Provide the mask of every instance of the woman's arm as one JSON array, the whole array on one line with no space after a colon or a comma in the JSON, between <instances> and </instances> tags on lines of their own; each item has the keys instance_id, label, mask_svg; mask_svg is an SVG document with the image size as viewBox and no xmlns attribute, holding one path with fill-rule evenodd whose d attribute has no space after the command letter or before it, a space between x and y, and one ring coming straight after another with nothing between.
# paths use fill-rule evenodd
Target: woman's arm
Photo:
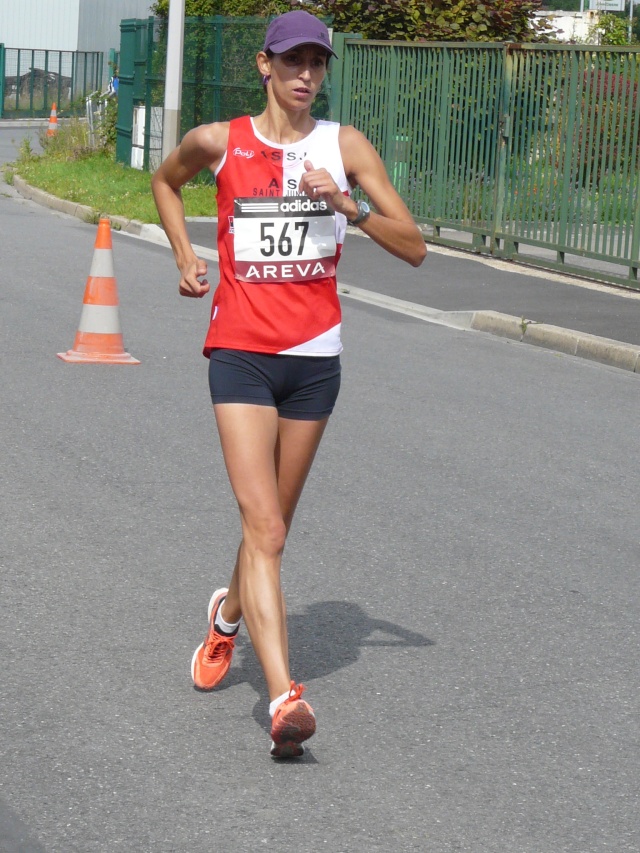
<instances>
[{"instance_id":1,"label":"woman's arm","mask_svg":"<svg viewBox=\"0 0 640 853\"><path fill-rule=\"evenodd\" d=\"M416 267L420 266L426 255L426 244L408 209L389 180L383 162L371 144L364 135L351 126L340 127L340 149L347 177L352 186L359 185L368 195L377 210L358 226L385 250ZM357 216L357 206L354 200L343 194L328 171L323 168L316 169L310 161L305 161L305 171L300 183L300 191L307 193L311 198L323 197L334 210L343 214L350 220Z\"/></svg>"},{"instance_id":2,"label":"woman's arm","mask_svg":"<svg viewBox=\"0 0 640 853\"><path fill-rule=\"evenodd\" d=\"M196 258L187 232L180 188L205 167L214 171L225 153L228 137L228 123L217 123L196 128L187 133L178 147L166 158L152 178L151 186L161 222L172 247L177 266L181 275L179 287L181 295L193 297L203 297L209 290L209 283L203 279L207 271L206 261Z\"/></svg>"}]
</instances>

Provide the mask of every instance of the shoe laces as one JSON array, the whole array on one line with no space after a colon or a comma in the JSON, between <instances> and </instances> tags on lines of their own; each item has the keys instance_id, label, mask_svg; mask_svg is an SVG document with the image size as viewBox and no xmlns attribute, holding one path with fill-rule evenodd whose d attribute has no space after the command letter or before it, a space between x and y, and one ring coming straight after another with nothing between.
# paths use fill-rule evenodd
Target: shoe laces
<instances>
[{"instance_id":1,"label":"shoe laces","mask_svg":"<svg viewBox=\"0 0 640 853\"><path fill-rule=\"evenodd\" d=\"M219 662L227 655L229 651L233 651L234 647L234 638L230 636L224 635L212 630L209 634L205 643L204 652L204 656L211 661L215 663Z\"/></svg>"},{"instance_id":2,"label":"shoe laces","mask_svg":"<svg viewBox=\"0 0 640 853\"><path fill-rule=\"evenodd\" d=\"M295 681L292 680L290 686L289 696L284 700L283 704L285 704L296 701L301 698L302 694L306 688L303 684L296 685Z\"/></svg>"}]
</instances>

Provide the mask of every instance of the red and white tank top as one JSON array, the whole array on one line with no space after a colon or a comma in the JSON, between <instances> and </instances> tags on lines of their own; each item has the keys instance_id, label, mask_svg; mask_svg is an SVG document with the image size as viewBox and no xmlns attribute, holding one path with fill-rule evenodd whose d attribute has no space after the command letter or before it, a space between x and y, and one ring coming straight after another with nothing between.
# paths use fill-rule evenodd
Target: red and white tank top
<instances>
[{"instance_id":1,"label":"red and white tank top","mask_svg":"<svg viewBox=\"0 0 640 853\"><path fill-rule=\"evenodd\" d=\"M326 168L344 194L350 193L338 142L339 124L320 120L308 136L293 144L281 145L265 139L255 128L250 116L231 120L227 150L216 172L218 212L218 241L220 281L214 295L210 325L203 352L208 356L213 348L226 348L274 354L332 356L342 351L340 336L341 310L337 294L336 269L342 248L346 226L345 217L332 211L323 200L316 201L297 192L305 161L310 160L315 168Z\"/></svg>"}]
</instances>

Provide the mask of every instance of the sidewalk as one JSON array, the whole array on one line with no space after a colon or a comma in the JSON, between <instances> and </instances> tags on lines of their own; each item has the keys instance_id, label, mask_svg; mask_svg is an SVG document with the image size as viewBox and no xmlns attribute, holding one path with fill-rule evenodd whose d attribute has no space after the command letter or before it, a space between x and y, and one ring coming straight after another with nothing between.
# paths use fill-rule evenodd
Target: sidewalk
<instances>
[{"instance_id":1,"label":"sidewalk","mask_svg":"<svg viewBox=\"0 0 640 853\"><path fill-rule=\"evenodd\" d=\"M338 271L338 283L341 296L418 317L427 321L466 330L480 331L590 359L635 372L640 372L640 292L563 275L506 261L499 261L467 252L429 245L427 258L420 268L415 269L391 256L356 229L349 229ZM188 222L189 234L198 254L215 262L217 221L213 218ZM46 206L86 219L88 209L55 198L16 179L15 187L22 195ZM166 237L158 226L116 219L117 228L152 242L166 244Z\"/></svg>"},{"instance_id":2,"label":"sidewalk","mask_svg":"<svg viewBox=\"0 0 640 853\"><path fill-rule=\"evenodd\" d=\"M341 294L458 328L482 331L592 359L640 372L640 293L528 267L511 262L490 260L485 256L429 245L427 258L419 269L415 269L392 257L359 231L350 228L338 270L338 277ZM216 221L188 222L189 233L194 245L215 249Z\"/></svg>"}]
</instances>

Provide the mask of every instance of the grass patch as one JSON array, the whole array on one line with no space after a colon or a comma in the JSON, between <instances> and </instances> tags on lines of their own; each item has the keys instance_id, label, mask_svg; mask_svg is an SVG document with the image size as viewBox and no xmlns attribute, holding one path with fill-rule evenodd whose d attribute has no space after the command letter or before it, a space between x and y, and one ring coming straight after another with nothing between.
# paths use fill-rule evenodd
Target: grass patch
<instances>
[{"instance_id":1,"label":"grass patch","mask_svg":"<svg viewBox=\"0 0 640 853\"><path fill-rule=\"evenodd\" d=\"M89 206L101 215L121 216L147 223L160 224L150 187L151 174L115 162L112 152L106 149L96 150L89 147L85 138L86 132L80 122L73 122L60 128L51 142L43 134L41 141L44 150L42 155L34 155L27 139L23 144L17 162L12 168L29 184L64 199ZM216 216L215 186L194 181L182 188L186 216Z\"/></svg>"}]
</instances>

